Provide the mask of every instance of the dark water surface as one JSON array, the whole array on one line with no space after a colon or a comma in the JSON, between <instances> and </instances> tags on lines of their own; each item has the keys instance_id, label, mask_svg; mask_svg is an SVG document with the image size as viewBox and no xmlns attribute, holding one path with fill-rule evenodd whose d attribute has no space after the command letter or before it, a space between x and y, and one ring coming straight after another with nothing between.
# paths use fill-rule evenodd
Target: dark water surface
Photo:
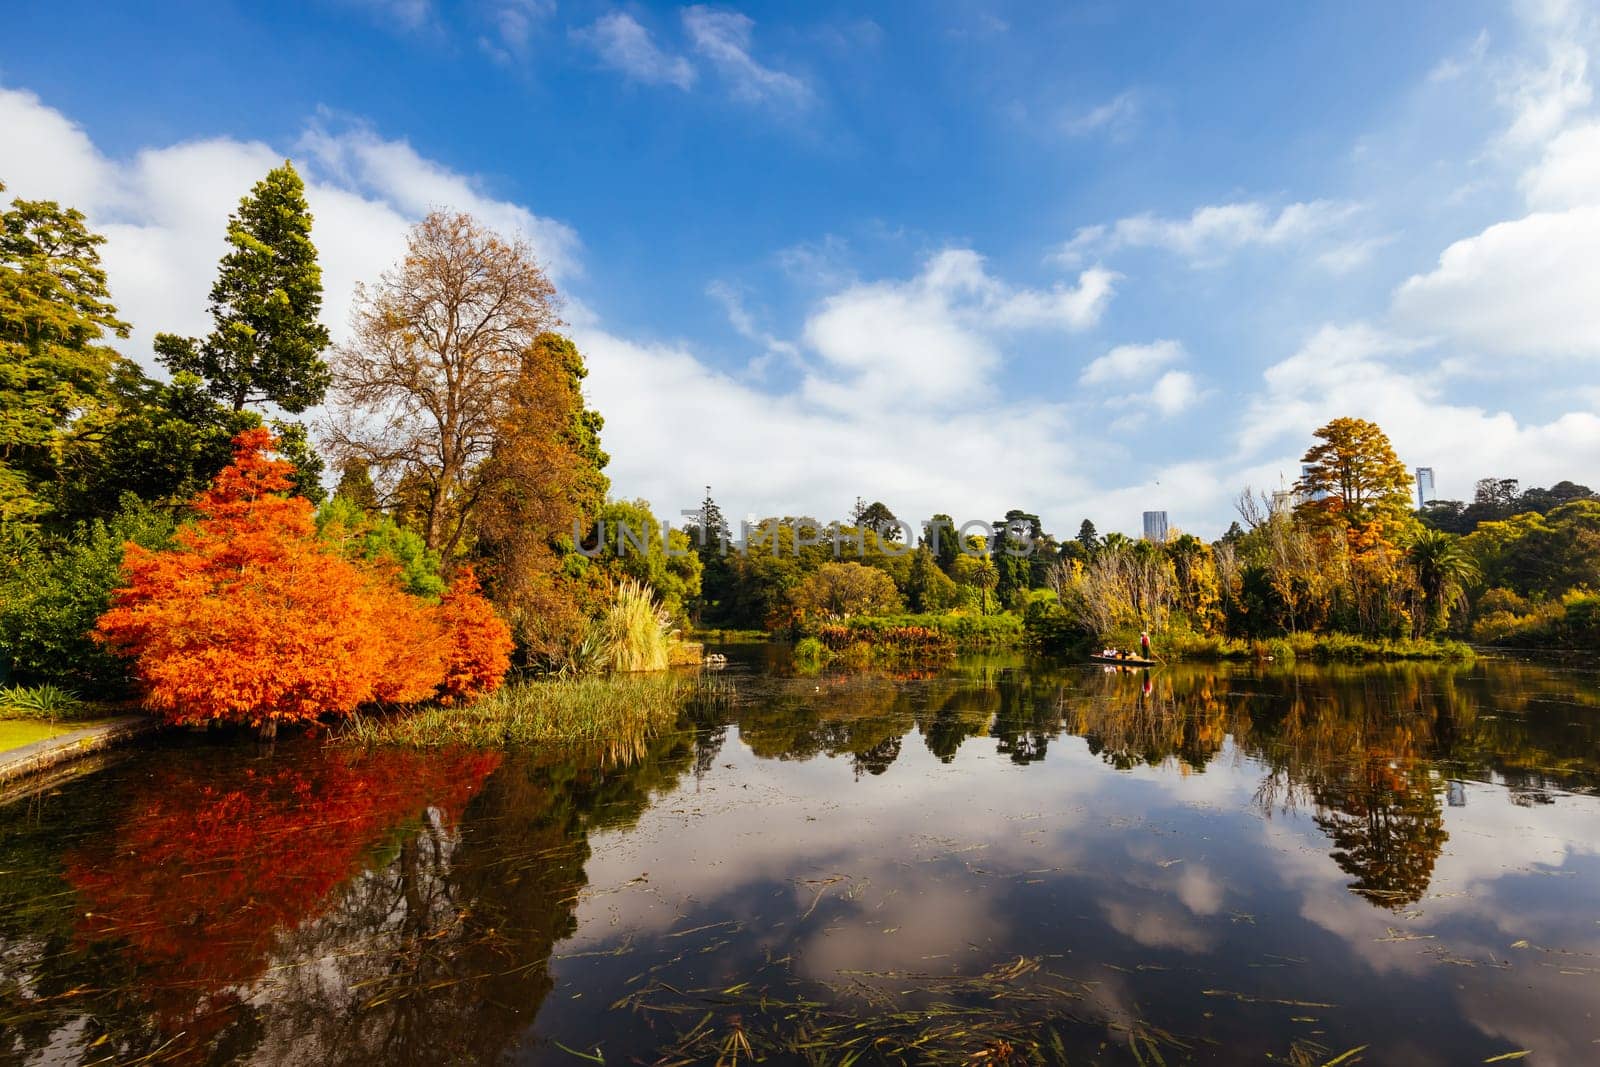
<instances>
[{"instance_id":1,"label":"dark water surface","mask_svg":"<svg viewBox=\"0 0 1600 1067\"><path fill-rule=\"evenodd\" d=\"M249 742L164 742L47 793L0 807L0 1062L585 1063L820 1062L1093 1063L1391 1063L1600 1062L1600 701L1594 672L1485 660L1471 667L1167 668L1147 675L974 658L936 675L847 674L784 678L758 651L729 667L736 705L663 738L629 766L609 765L600 753L356 753L301 738L262 754Z\"/></svg>"}]
</instances>

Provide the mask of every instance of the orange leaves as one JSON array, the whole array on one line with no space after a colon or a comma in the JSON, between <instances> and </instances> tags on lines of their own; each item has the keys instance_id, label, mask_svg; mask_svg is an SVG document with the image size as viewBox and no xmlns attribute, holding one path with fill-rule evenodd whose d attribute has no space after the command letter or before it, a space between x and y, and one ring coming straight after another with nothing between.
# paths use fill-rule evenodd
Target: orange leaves
<instances>
[{"instance_id":1,"label":"orange leaves","mask_svg":"<svg viewBox=\"0 0 1600 1067\"><path fill-rule=\"evenodd\" d=\"M441 691L452 697L492 689L506 670L509 636L468 577L437 607L401 591L393 574L345 559L317 541L309 502L284 496L293 467L269 456L271 432L256 428L235 438L235 460L195 502L200 519L180 532L171 551L151 552L129 544L124 558L127 581L97 625L96 636L118 652L132 656L149 705L174 723L306 721L373 702L413 703Z\"/></svg>"},{"instance_id":2,"label":"orange leaves","mask_svg":"<svg viewBox=\"0 0 1600 1067\"><path fill-rule=\"evenodd\" d=\"M444 627L448 656L444 680L440 687L442 697L447 701L494 690L509 669L513 641L508 627L478 593L478 583L471 569L467 567L443 596L438 612Z\"/></svg>"}]
</instances>

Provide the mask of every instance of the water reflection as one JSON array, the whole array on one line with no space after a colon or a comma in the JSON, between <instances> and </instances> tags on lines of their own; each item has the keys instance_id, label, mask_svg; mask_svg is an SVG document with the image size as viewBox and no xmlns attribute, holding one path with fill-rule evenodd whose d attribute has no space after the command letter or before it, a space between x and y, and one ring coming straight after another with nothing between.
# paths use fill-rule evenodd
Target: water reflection
<instances>
[{"instance_id":1,"label":"water reflection","mask_svg":"<svg viewBox=\"0 0 1600 1067\"><path fill-rule=\"evenodd\" d=\"M688 722L622 767L595 752L354 754L312 741L282 746L268 759L214 743L159 748L0 816L0 1060L419 1063L562 1059L598 1048L607 1061L765 1052L783 1059L853 1040L868 1057L916 1044L915 1060L1026 1053L1028 1061L1285 1058L1322 1062L1366 1042L1386 1061L1450 1062L1530 1048L1558 1063L1589 1054L1600 996L1600 936L1588 907L1600 892L1600 852L1592 832L1600 774L1600 712L1591 678L1522 664L1265 671L1201 668L1108 674L997 658L964 660L939 675L828 672L805 678L734 664L739 701L714 721Z\"/></svg>"}]
</instances>

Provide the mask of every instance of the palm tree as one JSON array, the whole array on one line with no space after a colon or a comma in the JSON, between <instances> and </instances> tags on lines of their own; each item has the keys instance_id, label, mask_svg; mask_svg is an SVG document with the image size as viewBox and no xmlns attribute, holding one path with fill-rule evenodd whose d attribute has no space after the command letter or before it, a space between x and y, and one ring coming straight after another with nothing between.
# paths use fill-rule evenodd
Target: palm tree
<instances>
[{"instance_id":1,"label":"palm tree","mask_svg":"<svg viewBox=\"0 0 1600 1067\"><path fill-rule=\"evenodd\" d=\"M1409 547L1408 556L1414 566L1430 614L1437 622L1437 629L1442 629L1448 624L1450 612L1465 599L1465 589L1479 578L1479 569L1473 558L1461 547L1459 538L1443 531L1428 529L1418 534Z\"/></svg>"}]
</instances>

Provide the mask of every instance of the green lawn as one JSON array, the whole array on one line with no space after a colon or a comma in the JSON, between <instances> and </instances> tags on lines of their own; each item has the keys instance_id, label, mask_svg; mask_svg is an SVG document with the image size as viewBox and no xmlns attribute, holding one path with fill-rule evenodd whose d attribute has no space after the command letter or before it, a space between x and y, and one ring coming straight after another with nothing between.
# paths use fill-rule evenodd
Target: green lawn
<instances>
[{"instance_id":1,"label":"green lawn","mask_svg":"<svg viewBox=\"0 0 1600 1067\"><path fill-rule=\"evenodd\" d=\"M81 721L54 723L32 720L14 720L0 719L0 753L38 741L51 738L96 724L96 721Z\"/></svg>"}]
</instances>

